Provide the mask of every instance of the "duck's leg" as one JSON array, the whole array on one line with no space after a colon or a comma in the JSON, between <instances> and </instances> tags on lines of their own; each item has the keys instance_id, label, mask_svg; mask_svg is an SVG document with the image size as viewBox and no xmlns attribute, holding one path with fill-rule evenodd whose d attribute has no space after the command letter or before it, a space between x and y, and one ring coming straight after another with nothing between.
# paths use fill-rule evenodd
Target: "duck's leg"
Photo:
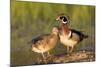
<instances>
[{"instance_id":1,"label":"duck's leg","mask_svg":"<svg viewBox=\"0 0 100 67\"><path fill-rule=\"evenodd\" d=\"M46 58L45 57L43 52L42 55L42 56L45 63L47 64Z\"/></svg>"},{"instance_id":2,"label":"duck's leg","mask_svg":"<svg viewBox=\"0 0 100 67\"><path fill-rule=\"evenodd\" d=\"M71 46L71 48L69 52L71 53L73 50L74 46Z\"/></svg>"},{"instance_id":3,"label":"duck's leg","mask_svg":"<svg viewBox=\"0 0 100 67\"><path fill-rule=\"evenodd\" d=\"M69 53L69 46L67 46L67 53Z\"/></svg>"},{"instance_id":4,"label":"duck's leg","mask_svg":"<svg viewBox=\"0 0 100 67\"><path fill-rule=\"evenodd\" d=\"M48 59L52 58L52 56L48 50L47 55L48 55L47 58L50 58Z\"/></svg>"},{"instance_id":5,"label":"duck's leg","mask_svg":"<svg viewBox=\"0 0 100 67\"><path fill-rule=\"evenodd\" d=\"M48 56L50 56L50 52L49 51L47 52Z\"/></svg>"},{"instance_id":6,"label":"duck's leg","mask_svg":"<svg viewBox=\"0 0 100 67\"><path fill-rule=\"evenodd\" d=\"M37 62L39 65L42 61L42 58L41 60L39 56L38 55Z\"/></svg>"},{"instance_id":7,"label":"duck's leg","mask_svg":"<svg viewBox=\"0 0 100 67\"><path fill-rule=\"evenodd\" d=\"M51 57L52 56L48 50L47 54L48 56L46 57Z\"/></svg>"}]
</instances>

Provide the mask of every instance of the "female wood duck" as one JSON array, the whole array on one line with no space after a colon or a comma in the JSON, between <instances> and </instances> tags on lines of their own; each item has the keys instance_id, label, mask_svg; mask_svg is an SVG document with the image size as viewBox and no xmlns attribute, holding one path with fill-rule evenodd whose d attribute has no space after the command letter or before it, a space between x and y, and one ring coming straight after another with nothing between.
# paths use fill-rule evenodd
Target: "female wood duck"
<instances>
[{"instance_id":1,"label":"female wood duck","mask_svg":"<svg viewBox=\"0 0 100 67\"><path fill-rule=\"evenodd\" d=\"M58 29L55 25L55 27L53 27L52 32L51 34L44 34L37 37L33 39L32 40L32 51L39 53L41 53L45 62L46 62L45 57L43 53L48 52L55 47L58 39Z\"/></svg>"},{"instance_id":2,"label":"female wood duck","mask_svg":"<svg viewBox=\"0 0 100 67\"><path fill-rule=\"evenodd\" d=\"M69 18L63 15L59 16L58 16L56 20L60 22L61 23L59 37L60 37L60 41L63 45L67 46L67 50L68 52L72 52L75 45L77 44L84 39L88 37L88 36L83 34L82 32L72 29L71 30L68 26L69 20Z\"/></svg>"}]
</instances>

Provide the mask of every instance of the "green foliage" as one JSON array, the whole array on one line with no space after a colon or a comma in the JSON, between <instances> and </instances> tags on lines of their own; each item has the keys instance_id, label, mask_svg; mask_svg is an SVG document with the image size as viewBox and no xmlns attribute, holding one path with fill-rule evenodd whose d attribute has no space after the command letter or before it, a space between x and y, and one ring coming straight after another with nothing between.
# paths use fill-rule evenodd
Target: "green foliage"
<instances>
[{"instance_id":1,"label":"green foliage","mask_svg":"<svg viewBox=\"0 0 100 67\"><path fill-rule=\"evenodd\" d=\"M11 0L11 64L16 65L24 65L36 63L38 54L31 51L30 43L29 45L28 42L30 42L33 37L38 35L42 33L50 33L53 26L58 25L59 25L55 19L58 14L60 13L64 13L66 15L70 16L70 27L81 31L86 34L90 36L89 37L87 40L85 40L78 44L76 50L79 49L84 48L88 46L91 48L95 48L92 46L96 45L94 44L95 34L95 6L76 5L57 4L52 3L45 3L29 2L21 2L13 0ZM60 49L63 48L62 45L60 45L56 47L56 50L52 50L51 53L57 54L65 51L66 53L66 49ZM60 47L62 48L59 48ZM62 52L59 52L60 51Z\"/></svg>"}]
</instances>

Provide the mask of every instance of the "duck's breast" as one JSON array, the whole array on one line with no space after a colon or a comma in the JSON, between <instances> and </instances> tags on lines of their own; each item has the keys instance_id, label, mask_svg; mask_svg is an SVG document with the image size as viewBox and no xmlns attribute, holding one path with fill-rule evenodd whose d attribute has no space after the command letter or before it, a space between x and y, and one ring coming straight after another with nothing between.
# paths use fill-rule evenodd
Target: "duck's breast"
<instances>
[{"instance_id":1,"label":"duck's breast","mask_svg":"<svg viewBox=\"0 0 100 67\"><path fill-rule=\"evenodd\" d=\"M62 35L58 36L60 37L60 42L64 45L69 46L73 46L78 42L75 40L71 39L66 36Z\"/></svg>"}]
</instances>

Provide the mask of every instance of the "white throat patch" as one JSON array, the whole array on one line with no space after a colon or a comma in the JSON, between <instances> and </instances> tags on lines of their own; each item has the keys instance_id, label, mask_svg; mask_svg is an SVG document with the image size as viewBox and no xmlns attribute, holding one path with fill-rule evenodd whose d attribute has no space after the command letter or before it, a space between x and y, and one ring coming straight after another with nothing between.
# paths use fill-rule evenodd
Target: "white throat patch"
<instances>
[{"instance_id":1,"label":"white throat patch","mask_svg":"<svg viewBox=\"0 0 100 67\"><path fill-rule=\"evenodd\" d=\"M65 24L69 22L63 22Z\"/></svg>"},{"instance_id":2,"label":"white throat patch","mask_svg":"<svg viewBox=\"0 0 100 67\"><path fill-rule=\"evenodd\" d=\"M71 30L67 37L69 38L71 35L72 33Z\"/></svg>"}]
</instances>

